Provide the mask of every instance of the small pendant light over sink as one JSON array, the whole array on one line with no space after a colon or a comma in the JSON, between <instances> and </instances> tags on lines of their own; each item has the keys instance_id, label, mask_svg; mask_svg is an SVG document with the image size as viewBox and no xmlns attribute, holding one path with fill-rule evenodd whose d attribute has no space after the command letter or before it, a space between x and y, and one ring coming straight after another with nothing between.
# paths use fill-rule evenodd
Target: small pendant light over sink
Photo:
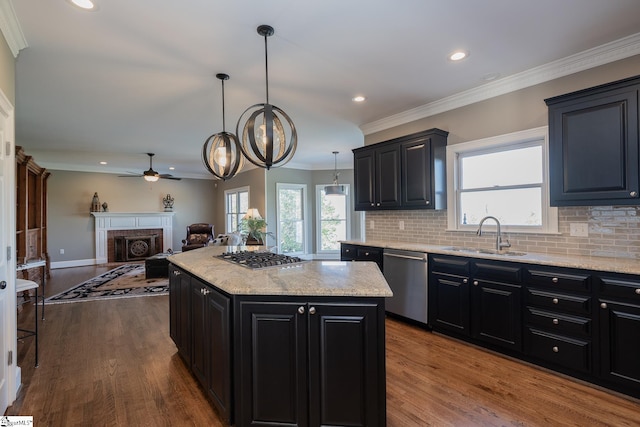
<instances>
[{"instance_id":1,"label":"small pendant light over sink","mask_svg":"<svg viewBox=\"0 0 640 427\"><path fill-rule=\"evenodd\" d=\"M338 152L333 150L334 158L334 176L333 185L329 185L324 187L325 195L330 196L346 196L345 187L344 185L338 185L338 178L339 174L337 170L337 156Z\"/></svg>"}]
</instances>

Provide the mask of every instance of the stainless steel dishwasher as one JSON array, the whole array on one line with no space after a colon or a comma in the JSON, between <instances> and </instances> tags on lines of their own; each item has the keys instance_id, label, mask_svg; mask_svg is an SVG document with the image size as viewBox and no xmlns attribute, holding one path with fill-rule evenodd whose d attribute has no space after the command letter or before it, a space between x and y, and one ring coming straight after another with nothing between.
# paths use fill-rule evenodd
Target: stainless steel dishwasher
<instances>
[{"instance_id":1,"label":"stainless steel dishwasher","mask_svg":"<svg viewBox=\"0 0 640 427\"><path fill-rule=\"evenodd\" d=\"M383 273L393 293L393 297L386 299L385 308L387 312L427 325L428 321L427 297L428 275L427 253L389 249L385 249L383 253Z\"/></svg>"}]
</instances>

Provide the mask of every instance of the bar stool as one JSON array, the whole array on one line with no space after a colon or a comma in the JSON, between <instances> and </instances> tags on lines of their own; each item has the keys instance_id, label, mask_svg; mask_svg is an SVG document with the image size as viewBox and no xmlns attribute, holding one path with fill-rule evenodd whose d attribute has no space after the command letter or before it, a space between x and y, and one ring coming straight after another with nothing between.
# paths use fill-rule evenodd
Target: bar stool
<instances>
[{"instance_id":1,"label":"bar stool","mask_svg":"<svg viewBox=\"0 0 640 427\"><path fill-rule=\"evenodd\" d=\"M39 286L36 282L28 280L20 279L16 279L16 292L19 293L33 289L35 289L35 312L34 316L35 322L35 326L33 330L25 329L18 328L18 331L25 334L17 338L21 339L32 336L35 336L35 366L38 367L38 290Z\"/></svg>"}]
</instances>

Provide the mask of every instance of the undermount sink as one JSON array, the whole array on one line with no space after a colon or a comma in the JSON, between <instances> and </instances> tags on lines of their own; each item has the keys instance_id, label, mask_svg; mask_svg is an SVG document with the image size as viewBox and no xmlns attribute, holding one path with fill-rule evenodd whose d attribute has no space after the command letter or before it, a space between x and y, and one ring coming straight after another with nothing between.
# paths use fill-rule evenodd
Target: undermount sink
<instances>
[{"instance_id":1,"label":"undermount sink","mask_svg":"<svg viewBox=\"0 0 640 427\"><path fill-rule=\"evenodd\" d=\"M511 251L501 251L499 252L494 249L473 248L463 247L446 247L442 249L458 252L462 252L480 254L486 254L504 256L523 256L527 254L525 252Z\"/></svg>"}]
</instances>

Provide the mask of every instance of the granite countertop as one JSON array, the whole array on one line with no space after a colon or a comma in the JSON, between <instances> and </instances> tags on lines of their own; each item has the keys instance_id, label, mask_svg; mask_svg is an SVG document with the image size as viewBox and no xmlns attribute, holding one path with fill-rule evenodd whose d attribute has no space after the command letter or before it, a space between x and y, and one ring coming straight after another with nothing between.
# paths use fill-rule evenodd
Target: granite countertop
<instances>
[{"instance_id":1,"label":"granite countertop","mask_svg":"<svg viewBox=\"0 0 640 427\"><path fill-rule=\"evenodd\" d=\"M375 263L371 262L358 263L337 261L307 261L292 265L254 269L247 268L215 257L223 252L241 250L265 250L265 247L240 247L210 246L168 256L168 261L231 295L266 295L352 297L391 297L392 293L384 277Z\"/></svg>"},{"instance_id":2,"label":"granite countertop","mask_svg":"<svg viewBox=\"0 0 640 427\"><path fill-rule=\"evenodd\" d=\"M640 274L640 262L634 259L564 255L560 254L547 254L528 252L523 255L503 255L451 250L453 246L443 246L423 244L385 241L372 241L348 240L343 243L376 247L429 253L461 256L532 264L574 268L632 274ZM517 251L517 247L508 249ZM490 249L483 246L482 249Z\"/></svg>"}]
</instances>

